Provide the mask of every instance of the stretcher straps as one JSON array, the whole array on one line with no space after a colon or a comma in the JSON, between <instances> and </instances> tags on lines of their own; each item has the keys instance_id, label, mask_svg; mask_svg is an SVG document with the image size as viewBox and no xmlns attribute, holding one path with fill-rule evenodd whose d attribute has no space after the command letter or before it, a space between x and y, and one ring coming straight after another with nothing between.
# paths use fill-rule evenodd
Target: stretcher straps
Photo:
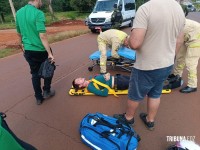
<instances>
[{"instance_id":1,"label":"stretcher straps","mask_svg":"<svg viewBox=\"0 0 200 150\"><path fill-rule=\"evenodd\" d=\"M93 78L91 81L92 81L95 87L95 88L99 89L98 85L102 86L103 87L108 89L110 93L111 93L116 97L118 97L114 90L109 87L109 86L105 84L100 82Z\"/></svg>"}]
</instances>

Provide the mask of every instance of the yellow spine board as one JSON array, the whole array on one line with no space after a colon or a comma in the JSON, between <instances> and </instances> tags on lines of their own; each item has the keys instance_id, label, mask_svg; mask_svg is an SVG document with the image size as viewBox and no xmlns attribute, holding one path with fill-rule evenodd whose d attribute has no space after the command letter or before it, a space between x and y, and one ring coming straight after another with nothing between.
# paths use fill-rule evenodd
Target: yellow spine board
<instances>
[{"instance_id":1,"label":"yellow spine board","mask_svg":"<svg viewBox=\"0 0 200 150\"><path fill-rule=\"evenodd\" d=\"M89 92L87 89L88 88L85 88L77 91L76 92L74 88L71 88L69 91L69 95L80 96L84 95L87 96L94 95L94 94ZM124 95L128 94L128 89L126 90L117 90L116 89L115 94L120 95ZM171 93L171 89L163 89L162 92L162 94L166 94ZM108 92L109 95L113 95L113 93L112 92Z\"/></svg>"}]
</instances>

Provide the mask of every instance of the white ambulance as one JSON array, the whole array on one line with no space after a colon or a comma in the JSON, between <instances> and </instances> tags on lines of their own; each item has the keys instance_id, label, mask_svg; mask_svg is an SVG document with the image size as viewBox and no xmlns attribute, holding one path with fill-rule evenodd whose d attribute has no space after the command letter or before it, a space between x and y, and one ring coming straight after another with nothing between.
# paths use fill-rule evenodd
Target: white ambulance
<instances>
[{"instance_id":1,"label":"white ambulance","mask_svg":"<svg viewBox=\"0 0 200 150\"><path fill-rule=\"evenodd\" d=\"M92 12L86 20L86 24L92 32L96 32L96 30L100 27L104 30L112 28L112 26L111 17L113 12L116 7L121 11L122 16L123 20L121 24L121 27L126 26L132 26L133 20L135 16L136 11L136 7L135 0L97 0L97 1L94 8Z\"/></svg>"}]
</instances>

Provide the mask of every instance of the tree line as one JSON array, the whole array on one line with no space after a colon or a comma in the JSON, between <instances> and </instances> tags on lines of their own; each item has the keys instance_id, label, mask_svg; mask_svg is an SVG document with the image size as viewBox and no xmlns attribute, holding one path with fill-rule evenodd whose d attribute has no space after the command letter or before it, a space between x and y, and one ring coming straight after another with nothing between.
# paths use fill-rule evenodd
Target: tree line
<instances>
[{"instance_id":1,"label":"tree line","mask_svg":"<svg viewBox=\"0 0 200 150\"><path fill-rule=\"evenodd\" d=\"M73 11L73 10L81 12L91 12L95 4L96 0L43 0L43 5L41 9L45 12L50 12L51 16L52 14L52 20L54 17L54 11L57 12ZM5 16L12 13L11 5L10 4L12 1L15 12L16 11L20 9L20 8L27 4L28 0L4 0L0 0L0 21L4 21L4 16ZM136 0L136 6L138 6L145 2L143 1L145 0ZM10 3L8 2L10 1Z\"/></svg>"},{"instance_id":2,"label":"tree line","mask_svg":"<svg viewBox=\"0 0 200 150\"><path fill-rule=\"evenodd\" d=\"M91 11L96 1L97 0L51 0L51 4L54 11L62 12L65 11L70 11L74 10L82 12L86 12ZM0 12L2 12L6 14L11 13L11 9L10 7L9 0L0 0ZM12 0L13 3L16 11L22 7L27 4L28 0ZM41 9L44 11L48 11L47 4L48 6L49 0L44 0L42 1L44 5L43 6Z\"/></svg>"}]
</instances>

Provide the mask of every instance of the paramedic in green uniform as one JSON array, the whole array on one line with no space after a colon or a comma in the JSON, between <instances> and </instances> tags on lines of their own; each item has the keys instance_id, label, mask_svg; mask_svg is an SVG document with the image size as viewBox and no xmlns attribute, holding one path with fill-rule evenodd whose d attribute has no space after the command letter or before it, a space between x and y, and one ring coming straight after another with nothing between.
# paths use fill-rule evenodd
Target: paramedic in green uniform
<instances>
[{"instance_id":1,"label":"paramedic in green uniform","mask_svg":"<svg viewBox=\"0 0 200 150\"><path fill-rule=\"evenodd\" d=\"M27 5L26 5L17 11L16 16L16 27L18 35L20 39L20 44L22 44L22 48L24 53L24 56L30 67L31 72L32 76L32 82L35 93L36 100L38 105L42 103L45 98L49 98L55 95L55 91L51 89L51 84L52 78L48 78L44 79L43 93L42 94L41 83L41 79L38 75L38 72L40 67L42 63L43 62L48 58L53 62L54 62L54 58L49 45L47 38L45 24L45 18L44 14L41 10L37 9L42 6L42 1L40 0L30 0Z\"/></svg>"},{"instance_id":2,"label":"paramedic in green uniform","mask_svg":"<svg viewBox=\"0 0 200 150\"><path fill-rule=\"evenodd\" d=\"M112 48L111 54L113 58L120 58L120 57L117 52L120 46L123 46L121 45L128 47L128 37L129 37L125 32L115 29L111 29L103 32L100 32L97 39L99 51L101 52L100 59L100 73L104 74L105 72L106 74L106 70L107 54L106 56L107 50L107 46Z\"/></svg>"},{"instance_id":3,"label":"paramedic in green uniform","mask_svg":"<svg viewBox=\"0 0 200 150\"><path fill-rule=\"evenodd\" d=\"M169 75L172 77L178 75L181 77L185 66L188 71L188 81L187 86L181 89L180 92L183 93L188 93L197 91L197 69L198 63L200 56L200 23L197 22L192 20L186 19L186 23L184 29L184 34L182 37L183 41L182 46L178 52L178 53L176 56L175 67L174 65L173 75Z\"/></svg>"}]
</instances>

